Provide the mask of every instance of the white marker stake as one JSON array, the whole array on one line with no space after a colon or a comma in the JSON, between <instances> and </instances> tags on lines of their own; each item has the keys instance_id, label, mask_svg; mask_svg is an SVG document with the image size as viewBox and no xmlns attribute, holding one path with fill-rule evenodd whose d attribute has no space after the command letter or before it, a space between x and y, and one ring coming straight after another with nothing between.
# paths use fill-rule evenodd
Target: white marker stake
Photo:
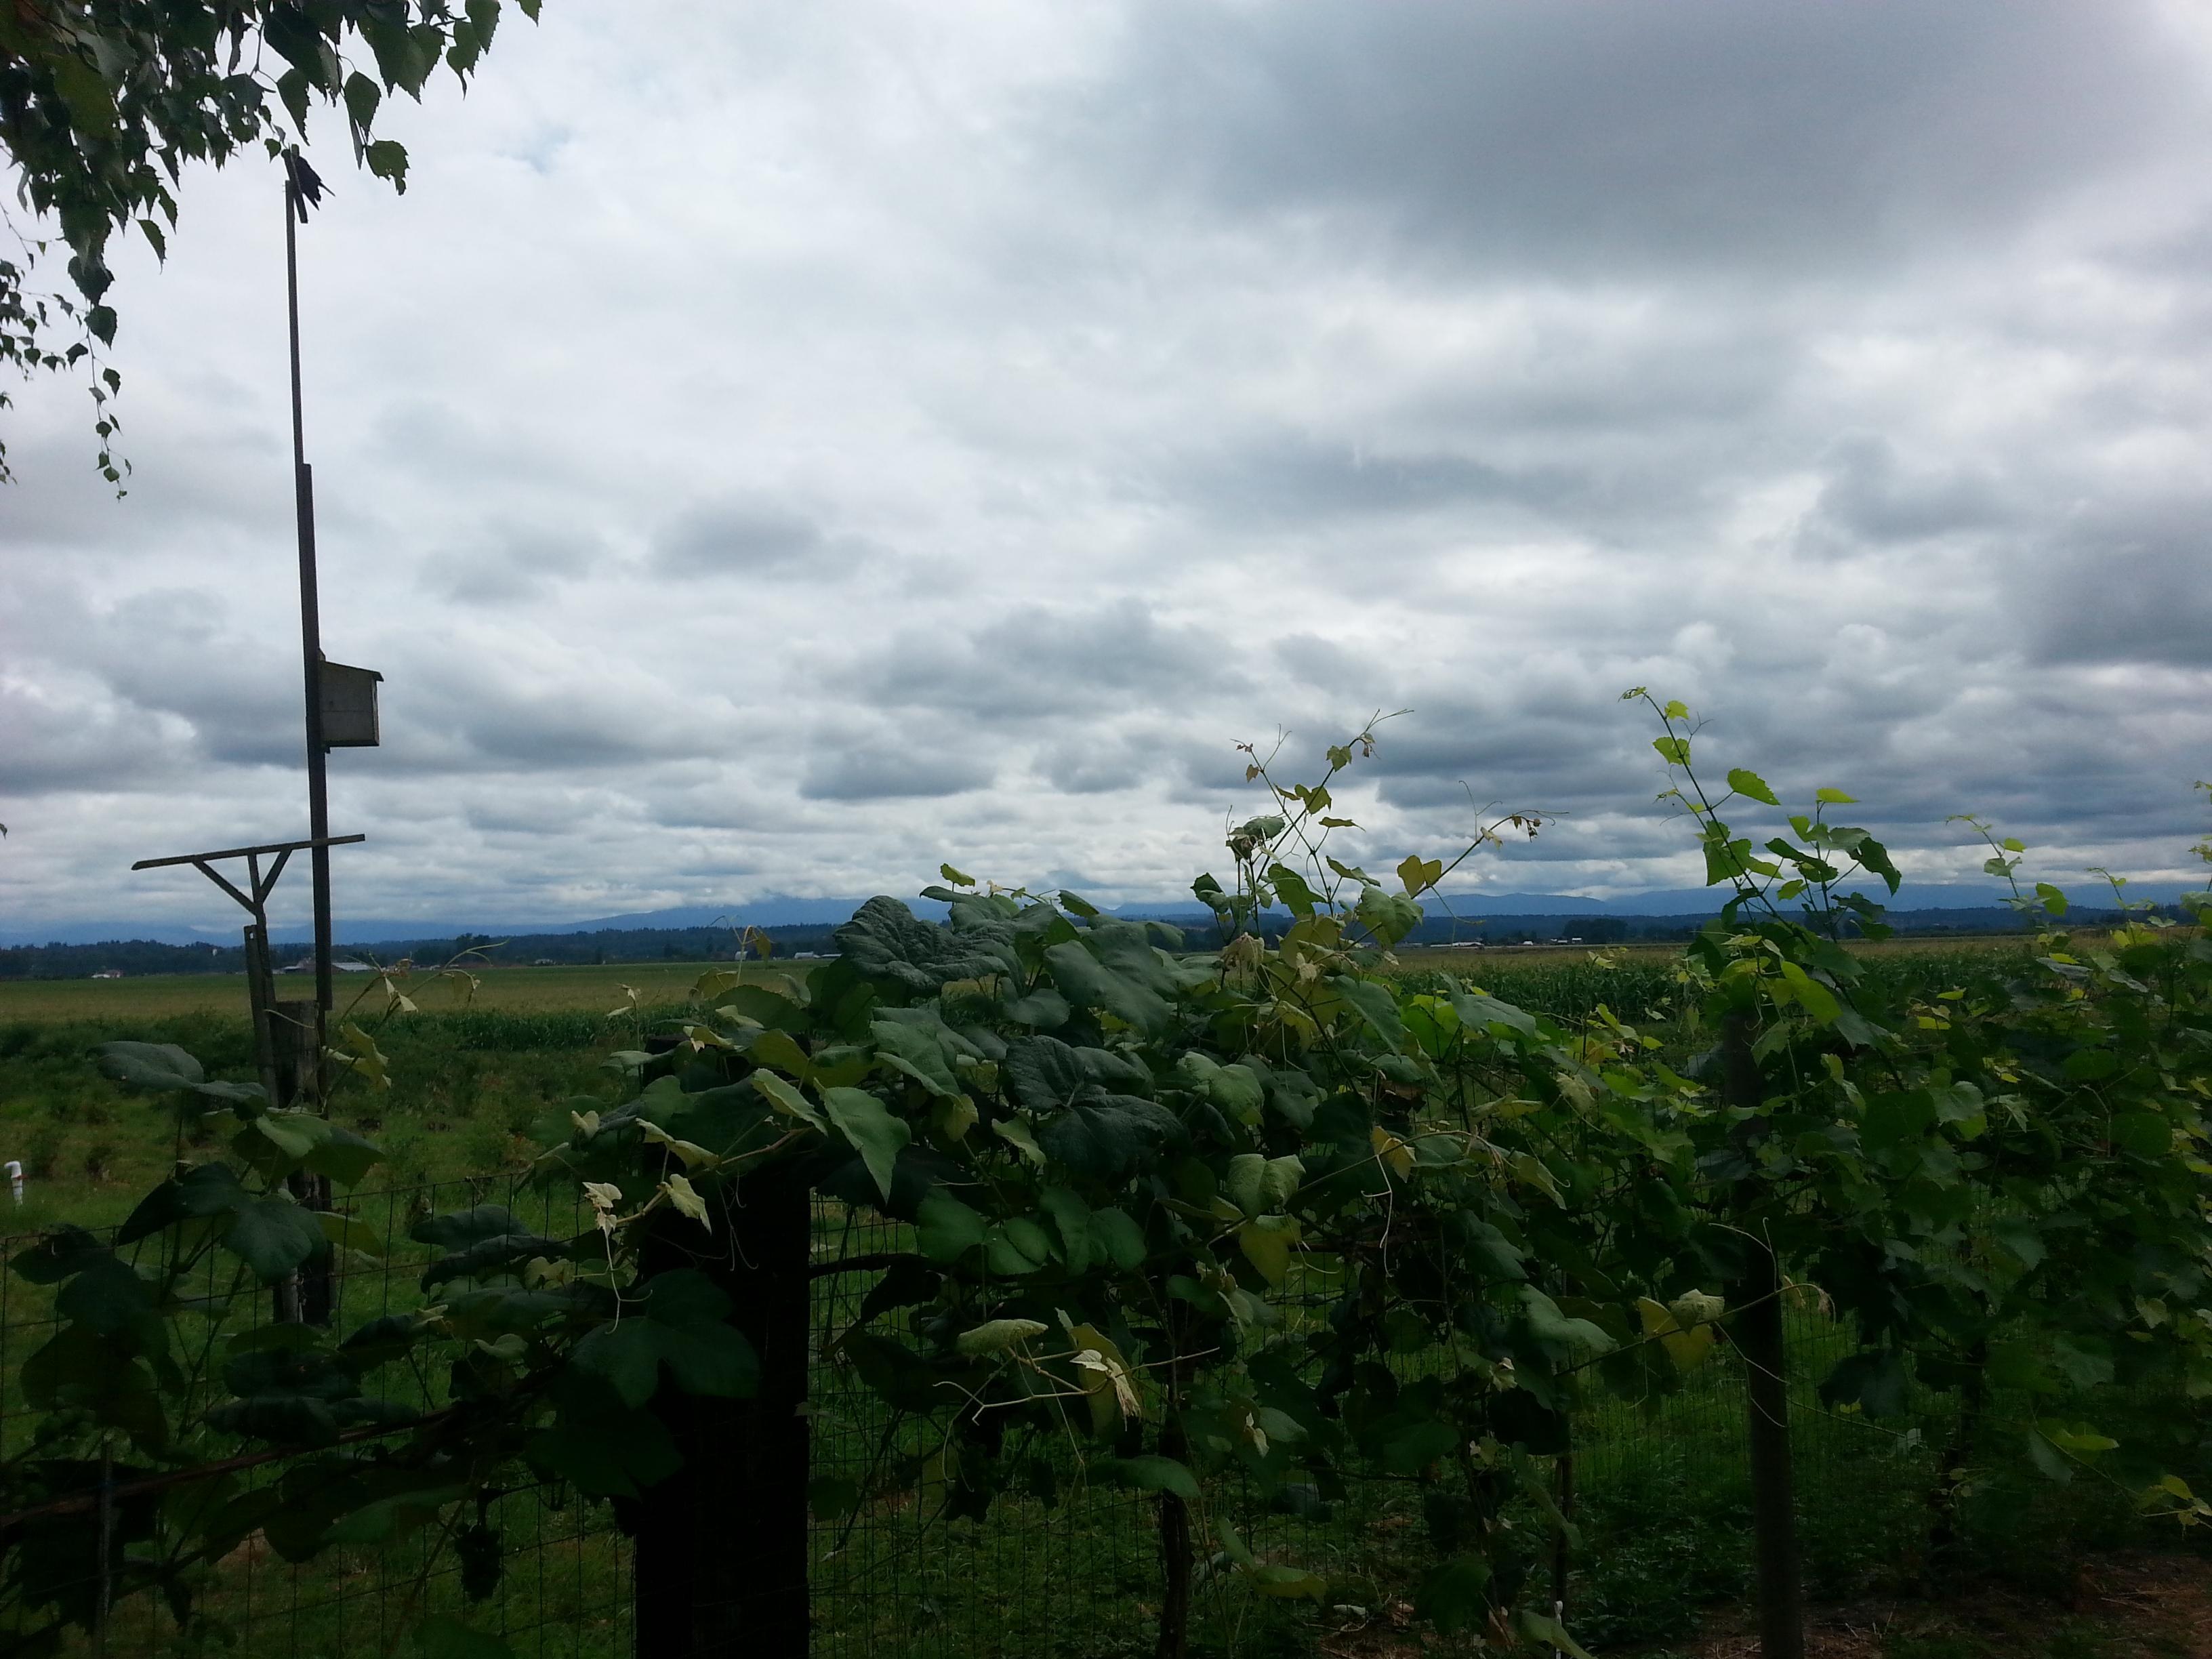
<instances>
[{"instance_id":1,"label":"white marker stake","mask_svg":"<svg viewBox=\"0 0 2212 1659\"><path fill-rule=\"evenodd\" d=\"M24 1186L23 1166L20 1161L9 1160L0 1165L3 1168L9 1178L13 1201L19 1206L24 1200Z\"/></svg>"}]
</instances>

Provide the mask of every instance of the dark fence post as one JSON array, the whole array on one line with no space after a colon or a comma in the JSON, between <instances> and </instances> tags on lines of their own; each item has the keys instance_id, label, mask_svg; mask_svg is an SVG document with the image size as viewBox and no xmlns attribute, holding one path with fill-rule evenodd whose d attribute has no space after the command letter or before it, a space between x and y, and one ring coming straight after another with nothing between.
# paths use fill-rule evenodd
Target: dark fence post
<instances>
[{"instance_id":1,"label":"dark fence post","mask_svg":"<svg viewBox=\"0 0 2212 1659\"><path fill-rule=\"evenodd\" d=\"M318 1008L312 1000L271 1000L267 1010L276 1083L276 1105L291 1107L308 1104L319 1110L324 1104L319 1085L322 1061L316 1035L320 1027ZM293 1309L283 1317L293 1322L327 1328L335 1314L336 1286L332 1257L328 1255L303 1266L294 1277ZM304 1209L322 1212L331 1208L331 1187L328 1177L295 1170L287 1179L288 1189Z\"/></svg>"},{"instance_id":2,"label":"dark fence post","mask_svg":"<svg viewBox=\"0 0 2212 1659\"><path fill-rule=\"evenodd\" d=\"M633 1506L635 1651L641 1659L694 1659L743 1653L749 1659L807 1659L810 1637L807 1387L810 1336L811 1191L795 1173L782 1169L745 1179L715 1207L713 1236L680 1215L660 1220L645 1243L641 1265L647 1275L676 1267L693 1267L708 1275L732 1300L732 1322L750 1340L762 1362L761 1388L754 1399L739 1401L688 1396L665 1386L653 1405L684 1457L683 1468Z\"/></svg>"},{"instance_id":3,"label":"dark fence post","mask_svg":"<svg viewBox=\"0 0 2212 1659\"><path fill-rule=\"evenodd\" d=\"M1164 1491L1157 1498L1157 1528L1162 1559L1164 1590L1158 1635L1155 1644L1155 1659L1186 1659L1194 1565L1189 1510L1184 1500L1174 1492Z\"/></svg>"},{"instance_id":4,"label":"dark fence post","mask_svg":"<svg viewBox=\"0 0 2212 1659\"><path fill-rule=\"evenodd\" d=\"M1748 1239L1743 1274L1729 1290L1732 1338L1745 1364L1756 1583L1762 1659L1804 1659L1804 1623L1801 1556L1797 1533L1789 1419L1787 1355L1780 1267L1767 1237ZM1763 1097L1747 1014L1736 1011L1726 1016L1722 1044L1723 1099L1732 1108L1756 1109Z\"/></svg>"},{"instance_id":5,"label":"dark fence post","mask_svg":"<svg viewBox=\"0 0 2212 1659\"><path fill-rule=\"evenodd\" d=\"M260 1080L270 1107L289 1109L307 1100L319 1107L319 1011L312 1001L276 1000L265 927L257 923L244 929L249 1003ZM328 1326L335 1311L335 1282L329 1256L279 1280L272 1288L276 1322ZM327 1178L295 1171L286 1182L295 1199L309 1210L327 1211L331 1206L331 1186Z\"/></svg>"}]
</instances>

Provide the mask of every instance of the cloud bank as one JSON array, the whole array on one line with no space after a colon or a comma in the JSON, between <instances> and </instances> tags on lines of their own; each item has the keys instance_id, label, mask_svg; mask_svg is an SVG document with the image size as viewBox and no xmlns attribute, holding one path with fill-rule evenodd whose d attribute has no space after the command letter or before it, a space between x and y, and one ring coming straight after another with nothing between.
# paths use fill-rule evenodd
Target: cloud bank
<instances>
[{"instance_id":1,"label":"cloud bank","mask_svg":"<svg viewBox=\"0 0 2212 1659\"><path fill-rule=\"evenodd\" d=\"M910 892L939 863L1117 900L1177 893L1255 801L1235 745L1288 732L1293 775L1373 710L1406 709L1346 794L1367 857L1443 849L1489 801L1565 815L1539 839L1468 866L1498 890L1615 892L1695 880L1645 727L1617 693L1644 683L1706 715L1700 750L1798 795L1840 784L1926 879L1975 867L1947 812L1982 811L2038 846L2039 868L2180 875L2203 817L2188 785L2212 770L2212 29L2179 3L1996 0L1786 9L1741 0L1419 8L1229 0L779 9L669 3L611 12L568 3L507 31L465 102L447 89L406 112L416 164L404 199L321 154L336 198L302 235L309 455L317 470L327 648L385 672L385 747L333 757L334 823L371 837L340 855L339 915L581 917L763 894ZM0 907L18 926L123 911L229 929L227 903L192 877L126 874L132 859L303 833L277 178L250 166L189 179L169 265L122 272L130 499L100 490L76 388L32 386L3 417L23 482L0 498Z\"/></svg>"}]
</instances>

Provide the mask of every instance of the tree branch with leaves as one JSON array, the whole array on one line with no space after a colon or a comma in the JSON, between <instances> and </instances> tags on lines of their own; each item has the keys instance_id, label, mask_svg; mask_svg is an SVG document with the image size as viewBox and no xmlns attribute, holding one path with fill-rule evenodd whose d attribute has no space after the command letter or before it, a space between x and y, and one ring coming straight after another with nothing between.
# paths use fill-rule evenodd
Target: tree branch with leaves
<instances>
[{"instance_id":1,"label":"tree branch with leaves","mask_svg":"<svg viewBox=\"0 0 2212 1659\"><path fill-rule=\"evenodd\" d=\"M0 0L0 147L16 173L15 198L32 217L27 226L0 211L0 365L26 376L83 370L94 406L100 473L119 489L128 467L113 447L120 373L103 357L118 329L109 254L113 237L137 229L161 258L179 216L174 191L189 163L223 164L257 145L272 157L307 139L311 110L319 102L340 110L357 162L404 192L409 159L404 146L375 132L380 105L395 92L418 100L441 61L465 88L499 27L503 0ZM63 258L68 288L43 284L40 268ZM0 440L0 483L11 478L4 441ZM513 0L534 21L542 0Z\"/></svg>"}]
</instances>

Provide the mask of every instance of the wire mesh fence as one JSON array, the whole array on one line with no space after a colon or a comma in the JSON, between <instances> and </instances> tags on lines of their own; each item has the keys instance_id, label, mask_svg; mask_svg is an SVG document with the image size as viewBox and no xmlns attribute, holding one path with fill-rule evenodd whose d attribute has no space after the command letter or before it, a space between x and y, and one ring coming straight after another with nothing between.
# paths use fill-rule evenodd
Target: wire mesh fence
<instances>
[{"instance_id":1,"label":"wire mesh fence","mask_svg":"<svg viewBox=\"0 0 2212 1659\"><path fill-rule=\"evenodd\" d=\"M501 1636L520 1659L607 1659L632 1651L626 1543L603 1513L555 1485L526 1484L495 1495L476 1521L496 1544L501 1571L489 1594L474 1601L463 1595L461 1565L439 1528L422 1529L390 1548L333 1547L303 1562L289 1562L260 1530L195 1577L186 1620L165 1595L143 1593L164 1535L155 1524L162 1503L217 1504L306 1476L301 1458L247 1452L236 1470L186 1485L140 1461L88 1468L89 1481L80 1510L5 1529L9 1572L39 1571L50 1560L97 1564L82 1583L61 1587L79 1606L107 1609L75 1651L134 1657L225 1650L337 1659L388 1652L424 1613L465 1611L471 1626ZM523 1224L556 1237L575 1230L572 1203L495 1182L463 1181L349 1194L336 1207L376 1239L381 1252L334 1251L331 1273L335 1329L418 1310L435 1299L422 1287L422 1270L441 1250L407 1237L413 1221L426 1214L488 1202L506 1202ZM0 1272L0 1458L29 1451L38 1419L24 1395L24 1364L60 1329L56 1286L34 1284ZM212 1260L185 1293L211 1309L222 1304L226 1331L257 1332L272 1322L276 1297L267 1290L234 1297ZM420 1413L445 1405L444 1379L410 1366L386 1366L364 1382L370 1395ZM164 1248L158 1237L122 1249L126 1260ZM0 1629L0 1653L29 1632ZM0 1240L9 1261L33 1239Z\"/></svg>"},{"instance_id":2,"label":"wire mesh fence","mask_svg":"<svg viewBox=\"0 0 2212 1659\"><path fill-rule=\"evenodd\" d=\"M893 1416L836 1349L879 1275L856 1270L813 1279L808 1409L812 1482L821 1496L809 1539L814 1652L821 1659L1097 1659L1151 1651L1164 1584L1153 1498L1121 1488L1085 1484L1077 1447L1048 1440L1005 1449L1013 1485L981 1521L945 1521L910 1468L932 1449L916 1425ZM112 1607L98 1639L66 1650L135 1657L215 1650L346 1659L387 1653L423 1612L449 1611L503 1638L520 1659L611 1659L635 1650L631 1547L607 1509L552 1484L525 1483L493 1498L481 1518L501 1562L496 1583L471 1601L457 1558L434 1526L392 1547L335 1547L295 1564L257 1533L203 1574L186 1624L160 1595L132 1594L147 1542L130 1525L163 1492L158 1471L118 1465L86 1471L90 1504L31 1530L0 1522L11 1572L41 1546L88 1561L85 1528L111 1525L116 1544L76 1593ZM1679 1391L1642 1403L1593 1395L1574 1420L1571 1467L1552 1471L1582 1528L1582 1547L1562 1562L1568 1618L1587 1641L1653 1632L1654 1608L1689 1607L1743 1591L1748 1581L1748 1486L1741 1364L1723 1343ZM1241 1482L1214 1482L1203 1503L1193 1633L1202 1652L1308 1650L1335 1632L1410 1622L1413 1588L1437 1556L1423 1517L1429 1484L1411 1477L1352 1480L1327 1502L1265 1504ZM1850 1347L1847 1334L1809 1308L1791 1313L1793 1433L1808 1572L1816 1590L1911 1550L1926 1528L1953 1411L1947 1396L1925 1395L1912 1419L1875 1423L1821 1406L1814 1386ZM407 1236L418 1217L487 1202L506 1203L525 1226L558 1238L590 1224L568 1200L497 1182L465 1181L351 1194L338 1207L382 1243L382 1255L341 1252L333 1284L338 1329L426 1306L422 1270L441 1252ZM0 1273L0 1457L18 1457L32 1444L22 1367L59 1328L53 1288ZM812 1210L811 1256L816 1267L912 1248L902 1226L818 1199ZM1224 1563L1212 1527L1224 1520L1260 1559L1310 1570L1330 1586L1324 1604L1268 1602ZM401 1366L375 1374L386 1400L421 1412L444 1405L444 1379ZM265 1490L298 1474L297 1459L271 1455L228 1476L227 1494ZM231 1310L234 1328L256 1329L273 1316L263 1291ZM1399 1358L1408 1381L1435 1361L1417 1353ZM1316 1318L1328 1288L1317 1281L1303 1316ZM0 1241L9 1259L31 1241Z\"/></svg>"}]
</instances>

